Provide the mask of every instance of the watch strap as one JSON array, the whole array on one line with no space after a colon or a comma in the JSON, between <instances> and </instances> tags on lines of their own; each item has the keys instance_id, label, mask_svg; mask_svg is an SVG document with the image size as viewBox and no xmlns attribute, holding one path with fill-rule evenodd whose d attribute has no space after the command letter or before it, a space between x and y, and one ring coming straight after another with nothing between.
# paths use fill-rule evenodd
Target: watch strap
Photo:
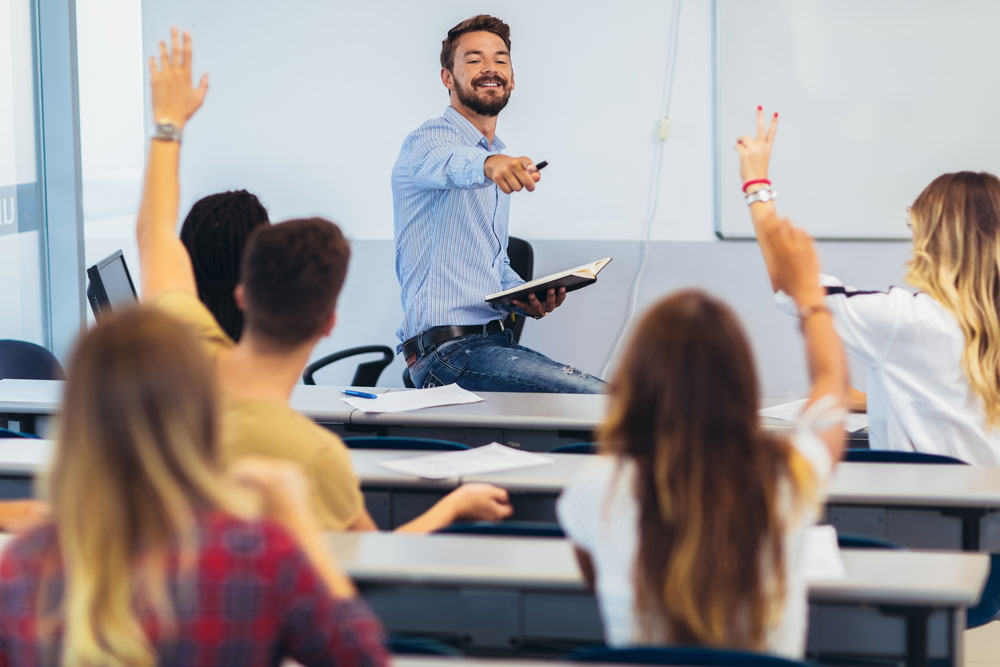
<instances>
[{"instance_id":1,"label":"watch strap","mask_svg":"<svg viewBox=\"0 0 1000 667\"><path fill-rule=\"evenodd\" d=\"M746 203L749 205L759 202L773 201L777 197L778 193L770 187L765 187L748 194L745 197Z\"/></svg>"},{"instance_id":2,"label":"watch strap","mask_svg":"<svg viewBox=\"0 0 1000 667\"><path fill-rule=\"evenodd\" d=\"M179 142L181 139L181 130L173 121L162 120L156 122L155 126L154 139L164 141L174 141Z\"/></svg>"}]
</instances>

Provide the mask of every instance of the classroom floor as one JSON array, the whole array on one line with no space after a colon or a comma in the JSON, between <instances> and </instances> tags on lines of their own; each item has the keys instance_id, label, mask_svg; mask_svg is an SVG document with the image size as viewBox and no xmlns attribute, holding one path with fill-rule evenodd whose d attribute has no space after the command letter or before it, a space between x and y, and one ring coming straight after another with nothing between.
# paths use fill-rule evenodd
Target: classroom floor
<instances>
[{"instance_id":1,"label":"classroom floor","mask_svg":"<svg viewBox=\"0 0 1000 667\"><path fill-rule=\"evenodd\" d=\"M965 661L965 667L1000 667L1000 622L995 621L977 629L966 631L964 635Z\"/></svg>"}]
</instances>

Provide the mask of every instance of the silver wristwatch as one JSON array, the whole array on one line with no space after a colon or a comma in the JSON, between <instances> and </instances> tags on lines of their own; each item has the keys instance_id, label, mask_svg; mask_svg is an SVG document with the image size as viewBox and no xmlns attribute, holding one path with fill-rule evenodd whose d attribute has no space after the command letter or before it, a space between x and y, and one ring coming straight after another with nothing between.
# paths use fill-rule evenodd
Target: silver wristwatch
<instances>
[{"instance_id":1,"label":"silver wristwatch","mask_svg":"<svg viewBox=\"0 0 1000 667\"><path fill-rule=\"evenodd\" d=\"M168 121L158 121L155 126L155 132L152 139L164 141L174 141L179 142L181 139L181 130L175 123Z\"/></svg>"},{"instance_id":2,"label":"silver wristwatch","mask_svg":"<svg viewBox=\"0 0 1000 667\"><path fill-rule=\"evenodd\" d=\"M772 201L777 197L778 193L774 190L768 187L765 187L746 195L745 199L748 205L752 205L754 203Z\"/></svg>"}]
</instances>

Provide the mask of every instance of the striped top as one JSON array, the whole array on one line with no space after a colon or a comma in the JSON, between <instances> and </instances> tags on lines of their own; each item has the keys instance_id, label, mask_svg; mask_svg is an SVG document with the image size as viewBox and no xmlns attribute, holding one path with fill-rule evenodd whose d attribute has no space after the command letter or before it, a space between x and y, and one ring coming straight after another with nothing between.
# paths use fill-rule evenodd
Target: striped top
<instances>
[{"instance_id":1,"label":"striped top","mask_svg":"<svg viewBox=\"0 0 1000 667\"><path fill-rule=\"evenodd\" d=\"M478 325L504 317L508 311L485 303L484 296L520 285L524 281L510 268L507 254L509 207L509 196L484 176L484 163L489 156L499 154L506 146L497 136L492 143L454 108L449 106L441 117L427 121L406 137L392 173L397 278L400 282L403 317L397 336L404 341L432 327L446 325Z\"/></svg>"}]
</instances>

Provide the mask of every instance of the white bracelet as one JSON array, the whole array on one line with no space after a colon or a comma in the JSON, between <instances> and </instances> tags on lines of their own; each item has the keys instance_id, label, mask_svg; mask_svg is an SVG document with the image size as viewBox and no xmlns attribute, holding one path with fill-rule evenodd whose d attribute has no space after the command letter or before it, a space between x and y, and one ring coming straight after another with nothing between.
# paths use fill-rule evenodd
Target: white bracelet
<instances>
[{"instance_id":1,"label":"white bracelet","mask_svg":"<svg viewBox=\"0 0 1000 667\"><path fill-rule=\"evenodd\" d=\"M779 195L776 191L769 187L764 187L744 196L748 206L758 202L762 202L773 201Z\"/></svg>"}]
</instances>

